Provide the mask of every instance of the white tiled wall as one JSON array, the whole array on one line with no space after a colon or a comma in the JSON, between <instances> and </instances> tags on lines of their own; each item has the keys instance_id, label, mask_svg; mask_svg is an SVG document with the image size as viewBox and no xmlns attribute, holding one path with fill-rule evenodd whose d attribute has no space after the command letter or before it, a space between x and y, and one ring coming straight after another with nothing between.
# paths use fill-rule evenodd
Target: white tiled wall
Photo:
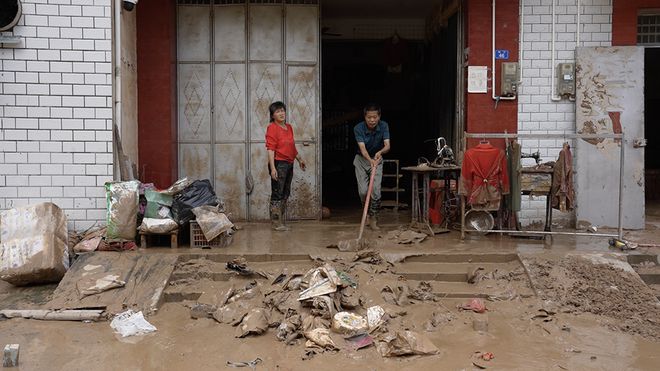
<instances>
[{"instance_id":1,"label":"white tiled wall","mask_svg":"<svg viewBox=\"0 0 660 371\"><path fill-rule=\"evenodd\" d=\"M522 82L519 88L518 107L518 133L549 134L575 133L575 103L566 99L556 102L551 100L552 51L552 0L521 0L524 6ZM577 27L578 1L580 4L580 46L611 46L612 0L555 0L555 64L575 61L575 52L577 37ZM540 152L543 161L555 161L565 140L525 140L521 142L523 152ZM523 225L543 221L545 214L545 197L528 198L523 197L520 220ZM562 215L555 211L552 219L570 218L572 214ZM534 160L524 160L524 165L532 165Z\"/></svg>"},{"instance_id":2,"label":"white tiled wall","mask_svg":"<svg viewBox=\"0 0 660 371\"><path fill-rule=\"evenodd\" d=\"M4 36L19 36L22 42L17 45L3 45L0 50L0 210L45 201L54 202L67 212L70 228L81 230L105 219L104 182L112 179L112 125L111 0L23 0L23 16L12 32L0 33Z\"/></svg>"}]
</instances>

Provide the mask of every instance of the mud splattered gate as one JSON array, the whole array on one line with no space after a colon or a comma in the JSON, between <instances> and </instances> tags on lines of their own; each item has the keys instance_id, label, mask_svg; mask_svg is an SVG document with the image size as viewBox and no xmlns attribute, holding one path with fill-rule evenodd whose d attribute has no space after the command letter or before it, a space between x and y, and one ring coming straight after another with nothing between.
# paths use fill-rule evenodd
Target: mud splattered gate
<instances>
[{"instance_id":1,"label":"mud splattered gate","mask_svg":"<svg viewBox=\"0 0 660 371\"><path fill-rule=\"evenodd\" d=\"M270 183L267 168L267 153L265 149L265 130L269 122L268 105L275 100L284 100L288 107L288 119L293 125L299 151L309 166L305 173L296 166L289 214L290 218L318 218L320 214L320 154L318 150L319 126L319 1L300 0L177 0L177 48L179 175L199 179L211 179L217 192L225 201L228 210L237 218L247 220L267 220Z\"/></svg>"}]
</instances>

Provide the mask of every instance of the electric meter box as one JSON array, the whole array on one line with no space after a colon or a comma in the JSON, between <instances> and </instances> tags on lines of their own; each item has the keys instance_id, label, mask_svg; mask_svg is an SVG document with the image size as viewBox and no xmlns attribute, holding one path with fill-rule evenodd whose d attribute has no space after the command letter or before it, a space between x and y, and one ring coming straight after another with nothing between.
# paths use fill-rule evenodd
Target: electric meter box
<instances>
[{"instance_id":1,"label":"electric meter box","mask_svg":"<svg viewBox=\"0 0 660 371\"><path fill-rule=\"evenodd\" d=\"M502 73L501 82L501 89L500 96L509 97L513 97L517 95L518 75L518 62L504 62L502 64L501 75Z\"/></svg>"},{"instance_id":2,"label":"electric meter box","mask_svg":"<svg viewBox=\"0 0 660 371\"><path fill-rule=\"evenodd\" d=\"M559 96L575 97L575 63L559 63L557 66L557 91Z\"/></svg>"}]
</instances>

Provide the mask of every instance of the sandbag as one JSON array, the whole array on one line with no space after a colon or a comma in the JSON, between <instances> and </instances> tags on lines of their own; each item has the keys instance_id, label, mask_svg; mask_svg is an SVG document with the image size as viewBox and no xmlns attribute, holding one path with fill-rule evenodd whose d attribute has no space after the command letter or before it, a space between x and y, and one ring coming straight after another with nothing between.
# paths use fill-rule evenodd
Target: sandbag
<instances>
[{"instance_id":1,"label":"sandbag","mask_svg":"<svg viewBox=\"0 0 660 371\"><path fill-rule=\"evenodd\" d=\"M139 181L129 181L127 182L109 182L105 183L107 207L107 229L106 238L110 240L134 240L136 235L139 198L138 193Z\"/></svg>"},{"instance_id":2,"label":"sandbag","mask_svg":"<svg viewBox=\"0 0 660 371\"><path fill-rule=\"evenodd\" d=\"M218 205L218 199L209 180L205 179L206 180L197 180L175 196L172 206L172 210L175 221L182 226L195 218L192 212L193 208L206 205Z\"/></svg>"},{"instance_id":3,"label":"sandbag","mask_svg":"<svg viewBox=\"0 0 660 371\"><path fill-rule=\"evenodd\" d=\"M59 282L69 267L68 239L66 214L56 205L48 202L0 212L0 279L15 285L22 285L53 282Z\"/></svg>"},{"instance_id":4,"label":"sandbag","mask_svg":"<svg viewBox=\"0 0 660 371\"><path fill-rule=\"evenodd\" d=\"M162 219L144 218L139 228L143 232L158 234L165 234L177 229L179 226L174 220L170 219Z\"/></svg>"}]
</instances>

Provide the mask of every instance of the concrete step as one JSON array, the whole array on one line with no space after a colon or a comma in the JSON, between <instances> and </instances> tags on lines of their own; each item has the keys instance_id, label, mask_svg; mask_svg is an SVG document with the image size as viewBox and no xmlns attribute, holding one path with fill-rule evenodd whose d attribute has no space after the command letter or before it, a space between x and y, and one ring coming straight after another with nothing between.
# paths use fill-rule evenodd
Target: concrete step
<instances>
[{"instance_id":1,"label":"concrete step","mask_svg":"<svg viewBox=\"0 0 660 371\"><path fill-rule=\"evenodd\" d=\"M481 272L487 273L495 270L506 271L510 271L522 267L518 261L503 263L436 263L414 262L406 262L400 265L395 268L395 273L409 280L443 281L448 282L467 282L467 272L476 267L481 267L485 269Z\"/></svg>"}]
</instances>

